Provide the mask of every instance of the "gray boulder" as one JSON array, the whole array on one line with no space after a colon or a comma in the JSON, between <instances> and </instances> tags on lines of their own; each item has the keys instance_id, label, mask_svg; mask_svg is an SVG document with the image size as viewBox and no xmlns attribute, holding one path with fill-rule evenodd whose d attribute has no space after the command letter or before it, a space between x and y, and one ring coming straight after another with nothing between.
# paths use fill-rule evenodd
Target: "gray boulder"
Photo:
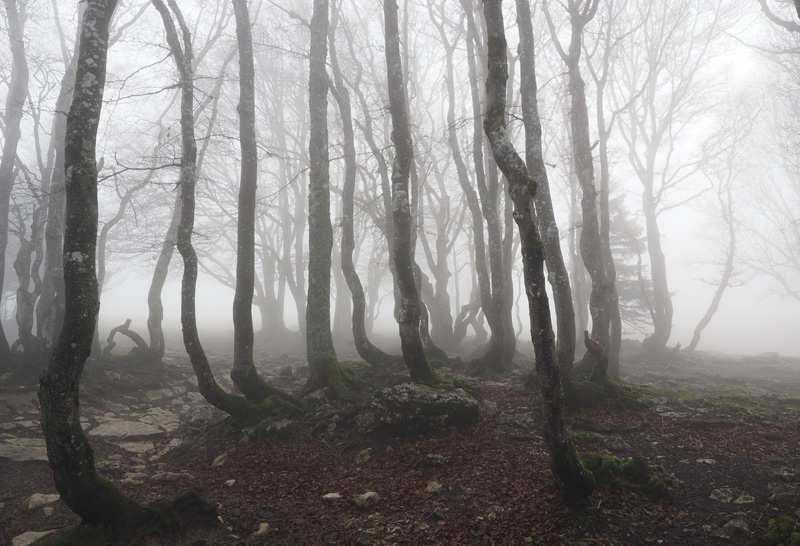
<instances>
[{"instance_id":1,"label":"gray boulder","mask_svg":"<svg viewBox=\"0 0 800 546\"><path fill-rule=\"evenodd\" d=\"M428 386L408 383L377 391L371 403L371 407L377 426L403 433L422 431L432 428L453 427L466 427L476 423L479 415L479 402L460 388L453 391L436 390Z\"/></svg>"}]
</instances>

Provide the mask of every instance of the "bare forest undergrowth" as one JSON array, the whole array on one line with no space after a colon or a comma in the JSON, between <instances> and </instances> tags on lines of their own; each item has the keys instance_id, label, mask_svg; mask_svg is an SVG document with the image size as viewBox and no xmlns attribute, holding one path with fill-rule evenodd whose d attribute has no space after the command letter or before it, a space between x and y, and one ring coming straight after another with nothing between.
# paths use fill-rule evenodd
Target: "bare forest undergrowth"
<instances>
[{"instance_id":1,"label":"bare forest undergrowth","mask_svg":"<svg viewBox=\"0 0 800 546\"><path fill-rule=\"evenodd\" d=\"M570 424L579 450L611 453L620 457L642 453L671 490L668 498L651 497L620 484L599 486L586 507L576 511L566 507L552 481L541 436L538 391L523 386L532 362L518 356L518 368L493 381L473 381L482 397L480 422L471 428L401 438L371 431L360 418L365 402L343 406L319 405L284 438L264 438L257 429L243 430L223 425L223 416L201 399L187 358L181 354L167 355L165 369L154 371L88 363L82 393L82 415L99 467L139 501L149 501L191 487L216 504L229 532L212 538L193 539L192 544L447 544L694 545L741 544L763 531L771 517L796 511L800 494L800 360L770 355L739 357L706 353L672 355L659 362L643 360L628 346L622 369L625 381L639 385L651 403L648 408L626 409L613 401L570 413ZM36 387L4 385L0 388L0 545L26 532L51 530L77 523L75 515L57 499L30 502L33 494L55 494L51 472L43 456ZM272 383L297 392L308 373L297 345L260 356L259 369ZM402 380L401 374L377 373L354 364L375 387ZM217 379L229 387L227 355L213 358ZM352 499L371 490L380 496L376 503L360 509ZM342 498L323 497L337 492Z\"/></svg>"}]
</instances>

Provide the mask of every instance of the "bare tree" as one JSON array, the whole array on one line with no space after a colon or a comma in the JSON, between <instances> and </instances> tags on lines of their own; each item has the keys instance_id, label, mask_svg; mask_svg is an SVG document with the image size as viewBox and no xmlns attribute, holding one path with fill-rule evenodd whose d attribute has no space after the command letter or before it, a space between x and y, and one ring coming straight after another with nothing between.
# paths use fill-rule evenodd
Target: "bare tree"
<instances>
[{"instance_id":1,"label":"bare tree","mask_svg":"<svg viewBox=\"0 0 800 546\"><path fill-rule=\"evenodd\" d=\"M545 284L543 247L533 201L536 185L524 163L515 150L508 135L505 119L506 81L508 76L506 54L507 50L501 0L485 0L484 7L487 29L488 70L487 89L487 106L484 127L497 163L509 182L509 193L514 203L514 218L520 234L524 276L531 326L531 334L536 353L536 366L541 386L545 441L550 455L550 464L556 478L561 485L566 499L571 502L581 502L594 490L594 476L581 465L564 421L564 398L556 352L556 347Z\"/></svg>"},{"instance_id":2,"label":"bare tree","mask_svg":"<svg viewBox=\"0 0 800 546\"><path fill-rule=\"evenodd\" d=\"M8 25L8 33L12 60L11 79L7 95L3 122L5 126L3 147L0 159L0 296L3 292L6 264L6 251L8 243L9 209L11 196L16 170L17 147L21 137L21 123L23 115L23 107L27 98L29 73L25 50L24 28L26 16L26 3L14 0L4 0L5 9ZM5 332L0 322L0 361L8 362L10 358L9 343Z\"/></svg>"},{"instance_id":3,"label":"bare tree","mask_svg":"<svg viewBox=\"0 0 800 546\"><path fill-rule=\"evenodd\" d=\"M411 213L411 196L409 190L409 179L413 157L413 148L408 118L406 96L406 85L401 54L398 25L397 4L395 0L384 0L383 7L385 26L385 49L389 98L389 106L392 122L392 139L395 149L395 154L391 178L392 186L391 190L394 236L393 258L395 279L400 293L400 302L398 319L402 353L413 382L436 383L438 379L427 358L420 334L421 303L415 275L415 261L412 253L413 243L413 221Z\"/></svg>"}]
</instances>

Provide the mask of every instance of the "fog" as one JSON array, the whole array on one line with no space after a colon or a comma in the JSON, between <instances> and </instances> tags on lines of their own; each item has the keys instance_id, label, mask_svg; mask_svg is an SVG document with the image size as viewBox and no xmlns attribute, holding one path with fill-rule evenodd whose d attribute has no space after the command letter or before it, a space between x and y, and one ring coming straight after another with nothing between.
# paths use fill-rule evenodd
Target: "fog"
<instances>
[{"instance_id":1,"label":"fog","mask_svg":"<svg viewBox=\"0 0 800 546\"><path fill-rule=\"evenodd\" d=\"M727 247L715 198L728 179L737 238L734 275L698 345L699 350L800 355L800 315L797 224L800 207L795 139L797 126L795 55L796 34L781 31L763 15L757 4L717 0L677 6L661 14L638 11L635 1L601 8L586 32L581 68L586 83L590 141L599 189L598 104L611 121L608 146L612 206L633 226L643 286L639 295L626 295L641 314L623 324L623 338L643 339L654 330L643 303L656 293L641 204L646 175L655 180L656 217L674 314L667 346L686 346L715 293ZM164 31L155 12L136 2L123 2L114 25L121 30L110 50L108 79L98 145L100 161L100 226L110 226L104 246L106 278L101 298L100 335L131 317L135 330L146 331L147 293L155 260L172 213L180 150L175 68L163 45ZM268 3L253 5L259 159L256 250L257 294L277 293L286 326L296 331L306 284L308 151L307 61L309 5L291 2L279 8ZM425 2L409 2L403 17L409 108L417 163L412 178L418 215L416 261L433 284L438 263L448 263L447 286L435 290L448 295L453 318L476 288L472 226L449 147L444 36L453 43L456 138L474 180L472 128L479 121L471 110L468 54L480 41L465 42L466 23L457 5L431 9ZM231 12L218 2L184 3L196 43L195 114L201 157L195 237L201 264L197 317L203 331L231 332L236 248L235 224L240 155L237 128L238 75ZM393 159L383 61L383 24L377 12L346 1L338 7L335 43L346 86L351 89L358 169L356 197L356 267L368 292L373 282L381 289L368 297L370 309L381 308L373 329L391 337L397 330L394 318L379 164L370 137L390 168ZM15 340L18 276L12 265L33 231L33 212L40 206L56 99L79 19L76 6L30 2L27 24L33 102L22 117L18 175L13 190L2 308L8 342ZM581 218L575 216L577 189L568 122L570 110L565 69L557 51L569 33L567 17L554 4L550 29L540 5L533 14L544 151L563 253L572 273ZM341 242L343 158L341 116L332 96L328 98L334 269L338 271ZM176 254L162 296L165 308L164 329L180 328L180 259ZM517 149L523 149L518 63L512 74L507 115ZM604 98L598 99L597 75L611 22L620 42L612 56ZM522 341L529 341L524 295L520 301L521 260L514 245L513 271L514 293L524 307L512 311ZM615 258L633 283L637 259L628 245ZM513 5L505 5L509 48L514 58L518 40ZM659 32L658 16L675 24L661 45L645 43ZM334 297L349 309L349 292L341 278L333 287ZM642 132L649 123L663 142L651 150ZM664 48L658 63L644 61L647 46ZM739 119L749 128L735 145L729 140ZM9 81L11 56L2 50L4 83ZM482 94L486 72L480 64L476 89ZM774 9L788 18L792 12L779 3ZM50 271L43 259L34 277ZM503 211L503 180L496 209ZM423 293L423 302L432 307L432 294ZM257 330L260 326L259 308L253 307ZM25 279L32 294L37 279ZM643 175L641 160L653 162ZM120 224L108 223L121 210Z\"/></svg>"}]
</instances>

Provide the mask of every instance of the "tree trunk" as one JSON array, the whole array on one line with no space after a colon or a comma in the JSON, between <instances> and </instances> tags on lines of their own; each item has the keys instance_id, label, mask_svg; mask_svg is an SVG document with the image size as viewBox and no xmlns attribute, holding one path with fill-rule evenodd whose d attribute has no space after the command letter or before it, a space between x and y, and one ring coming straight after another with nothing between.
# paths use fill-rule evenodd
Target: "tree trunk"
<instances>
[{"instance_id":1,"label":"tree trunk","mask_svg":"<svg viewBox=\"0 0 800 546\"><path fill-rule=\"evenodd\" d=\"M77 67L75 98L68 113L65 152L66 190L67 205L64 250L64 271L66 306L64 324L48 366L40 380L41 419L50 465L54 472L55 483L63 501L86 522L109 524L115 527L123 524L139 506L96 472L92 449L82 430L79 417L79 383L82 370L90 351L99 305L95 260L97 228L97 174L95 160L95 143L100 116L105 76L109 22L116 4L115 0L87 0L81 27L82 31Z\"/></svg>"},{"instance_id":2,"label":"tree trunk","mask_svg":"<svg viewBox=\"0 0 800 546\"><path fill-rule=\"evenodd\" d=\"M556 353L555 338L552 328L548 299L545 287L543 244L539 237L532 197L537 188L524 163L514 149L508 134L504 117L507 70L506 52L507 48L504 29L501 0L484 0L484 10L487 27L488 57L487 106L484 127L498 165L508 179L510 194L514 202L514 218L520 234L525 285L528 298L532 340L536 351L536 366L541 385L544 422L544 438L550 454L551 467L556 478L560 482L566 499L571 502L580 502L589 496L594 488L594 477L580 463L564 421L564 399Z\"/></svg>"},{"instance_id":3,"label":"tree trunk","mask_svg":"<svg viewBox=\"0 0 800 546\"><path fill-rule=\"evenodd\" d=\"M368 337L365 319L366 313L366 300L364 290L353 260L353 253L355 249L354 220L354 197L356 182L356 155L351 103L349 91L345 86L336 52L334 30L329 37L331 65L335 84L331 89L338 106L341 118L344 143L344 156L345 168L342 195L342 233L341 264L343 273L352 297L352 306L351 323L354 342L360 357L372 366L386 366L402 362L402 357L388 354L372 344Z\"/></svg>"},{"instance_id":4,"label":"tree trunk","mask_svg":"<svg viewBox=\"0 0 800 546\"><path fill-rule=\"evenodd\" d=\"M538 110L537 85L535 71L534 37L528 0L517 0L517 21L520 35L519 52L521 68L521 78L520 85L522 110L525 127L525 153L527 166L537 185L534 198L548 273L548 278L552 288L556 314L557 335L557 355L563 381L570 381L575 352L576 335L575 326L575 319L569 275L561 252L559 232L550 195L549 183L543 155L542 142L542 128Z\"/></svg>"},{"instance_id":5,"label":"tree trunk","mask_svg":"<svg viewBox=\"0 0 800 546\"><path fill-rule=\"evenodd\" d=\"M309 110L310 114L309 143L310 170L309 177L308 213L309 225L308 292L306 311L306 327L307 355L310 372L304 391L309 392L325 387L330 397L335 398L346 396L346 388L343 382L342 372L332 341L330 312L331 254L333 243L333 232L330 217L330 189L327 111L328 78L326 69L329 11L328 0L315 0L310 30L311 36L309 59Z\"/></svg>"},{"instance_id":6,"label":"tree trunk","mask_svg":"<svg viewBox=\"0 0 800 546\"><path fill-rule=\"evenodd\" d=\"M233 382L249 401L258 404L277 391L259 376L254 363L254 334L252 312L255 277L255 214L258 168L258 154L255 127L255 102L253 49L250 19L246 0L233 0L233 9L236 21L237 42L239 50L239 81L240 97L237 109L239 114L239 131L241 151L241 166L238 208L236 285L233 304L234 346L233 364L230 376Z\"/></svg>"},{"instance_id":7,"label":"tree trunk","mask_svg":"<svg viewBox=\"0 0 800 546\"><path fill-rule=\"evenodd\" d=\"M6 266L6 252L8 241L9 211L11 194L14 183L17 149L21 136L21 123L23 115L23 107L27 97L29 73L25 52L24 32L25 14L25 3L21 2L22 12L18 9L16 0L4 0L8 24L8 33L12 58L11 75L5 106L4 125L4 139L2 153L0 157L0 295L3 295ZM6 362L10 360L9 342L0 321L0 361Z\"/></svg>"},{"instance_id":8,"label":"tree trunk","mask_svg":"<svg viewBox=\"0 0 800 546\"><path fill-rule=\"evenodd\" d=\"M421 311L420 297L414 273L415 263L412 253L413 243L413 224L409 188L410 167L413 160L413 148L408 122L402 61L400 51L397 8L396 0L384 0L385 48L390 111L392 123L392 139L395 149L395 156L392 171L392 204L394 235L393 259L395 268L395 276L400 295L400 301L398 322L403 356L413 382L435 383L438 379L427 359L419 331Z\"/></svg>"},{"instance_id":9,"label":"tree trunk","mask_svg":"<svg viewBox=\"0 0 800 546\"><path fill-rule=\"evenodd\" d=\"M651 182L645 185L643 192L643 212L645 219L648 251L650 259L650 265L653 294L652 302L654 311L653 320L654 331L643 340L642 346L644 351L650 353L658 353L664 350L671 335L672 328L673 306L668 285L666 261L661 244L660 230L658 225L656 205Z\"/></svg>"},{"instance_id":10,"label":"tree trunk","mask_svg":"<svg viewBox=\"0 0 800 546\"><path fill-rule=\"evenodd\" d=\"M608 276L602 247L597 207L597 194L589 130L588 108L585 92L585 85L580 70L580 59L584 28L596 13L598 0L588 0L584 6L579 0L569 0L567 8L571 27L570 43L565 52L557 38L557 32L550 17L546 0L543 4L546 19L557 49L567 68L570 99L569 118L575 169L582 193L581 199L582 221L580 244L581 256L590 276L592 286L589 302L590 313L592 320L592 337L600 342L603 347L609 347L609 335L613 282Z\"/></svg>"}]
</instances>

